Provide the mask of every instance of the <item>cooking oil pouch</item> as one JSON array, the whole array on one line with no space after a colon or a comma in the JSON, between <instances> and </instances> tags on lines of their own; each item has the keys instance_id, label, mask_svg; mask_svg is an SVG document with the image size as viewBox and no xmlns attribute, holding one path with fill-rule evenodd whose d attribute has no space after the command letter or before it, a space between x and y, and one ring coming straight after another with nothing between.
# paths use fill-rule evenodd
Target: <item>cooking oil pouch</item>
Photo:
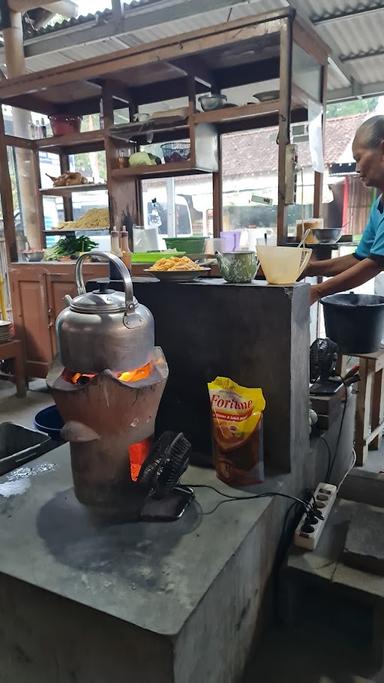
<instances>
[{"instance_id":1,"label":"cooking oil pouch","mask_svg":"<svg viewBox=\"0 0 384 683\"><path fill-rule=\"evenodd\" d=\"M266 404L261 388L250 388L241 386L229 378L218 377L208 385L211 407L212 429L214 461L218 478L230 485L237 485L244 486L262 482L264 478L263 435L263 413Z\"/></svg>"}]
</instances>

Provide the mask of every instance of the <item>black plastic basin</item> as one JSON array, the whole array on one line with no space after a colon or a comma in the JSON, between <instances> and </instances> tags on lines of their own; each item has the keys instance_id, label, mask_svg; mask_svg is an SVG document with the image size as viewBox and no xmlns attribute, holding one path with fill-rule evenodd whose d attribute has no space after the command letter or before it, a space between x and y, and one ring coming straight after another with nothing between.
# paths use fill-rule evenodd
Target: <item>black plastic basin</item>
<instances>
[{"instance_id":1,"label":"black plastic basin","mask_svg":"<svg viewBox=\"0 0 384 683\"><path fill-rule=\"evenodd\" d=\"M8 422L0 423L0 476L30 460L37 457L45 452L50 441L49 436L43 433L26 428L20 425Z\"/></svg>"},{"instance_id":2,"label":"black plastic basin","mask_svg":"<svg viewBox=\"0 0 384 683\"><path fill-rule=\"evenodd\" d=\"M372 295L349 293L330 295L320 300L324 308L325 327L327 336L337 344L341 353L350 355L372 353L378 351L381 347L381 343L384 336L384 297Z\"/></svg>"}]
</instances>

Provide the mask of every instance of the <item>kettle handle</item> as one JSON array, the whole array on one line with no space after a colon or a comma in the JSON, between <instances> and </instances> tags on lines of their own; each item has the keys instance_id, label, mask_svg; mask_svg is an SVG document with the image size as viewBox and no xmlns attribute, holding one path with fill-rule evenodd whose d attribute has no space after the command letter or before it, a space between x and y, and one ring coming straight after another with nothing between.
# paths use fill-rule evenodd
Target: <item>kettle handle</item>
<instances>
[{"instance_id":1,"label":"kettle handle","mask_svg":"<svg viewBox=\"0 0 384 683\"><path fill-rule=\"evenodd\" d=\"M86 292L82 270L83 263L86 258L92 256L96 256L103 257L114 263L121 275L124 283L126 313L130 312L134 310L133 288L131 276L129 270L120 258L110 252L92 251L82 255L77 259L75 269L75 279L78 292L79 295L87 293Z\"/></svg>"}]
</instances>

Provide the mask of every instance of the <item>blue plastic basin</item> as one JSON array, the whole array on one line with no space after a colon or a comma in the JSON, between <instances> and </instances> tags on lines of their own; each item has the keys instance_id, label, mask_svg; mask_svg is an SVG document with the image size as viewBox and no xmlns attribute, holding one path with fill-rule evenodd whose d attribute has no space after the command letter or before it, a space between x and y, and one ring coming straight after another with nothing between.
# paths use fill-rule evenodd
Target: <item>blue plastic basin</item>
<instances>
[{"instance_id":1,"label":"blue plastic basin","mask_svg":"<svg viewBox=\"0 0 384 683\"><path fill-rule=\"evenodd\" d=\"M57 441L62 441L60 432L64 424L63 420L55 404L38 412L35 417L34 422L37 429L49 435L53 439Z\"/></svg>"}]
</instances>

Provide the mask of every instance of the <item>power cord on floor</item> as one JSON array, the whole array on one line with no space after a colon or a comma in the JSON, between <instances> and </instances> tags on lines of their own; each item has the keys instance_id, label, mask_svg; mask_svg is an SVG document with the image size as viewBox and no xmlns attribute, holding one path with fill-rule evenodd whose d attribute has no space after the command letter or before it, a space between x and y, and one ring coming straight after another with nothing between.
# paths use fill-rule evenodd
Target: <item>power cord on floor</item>
<instances>
[{"instance_id":1,"label":"power cord on floor","mask_svg":"<svg viewBox=\"0 0 384 683\"><path fill-rule=\"evenodd\" d=\"M332 457L332 452L329 444L325 437L322 434L320 437L320 441L324 444L327 450L328 459L326 472L325 476L325 480L327 480L327 475L331 467Z\"/></svg>"},{"instance_id":2,"label":"power cord on floor","mask_svg":"<svg viewBox=\"0 0 384 683\"><path fill-rule=\"evenodd\" d=\"M326 480L328 483L333 471L333 470L337 457L339 449L340 442L343 429L346 412L348 400L348 386L344 379L340 377L344 387L345 393L345 397L342 415L339 428L335 449L333 457L330 463L330 465L326 474Z\"/></svg>"},{"instance_id":3,"label":"power cord on floor","mask_svg":"<svg viewBox=\"0 0 384 683\"><path fill-rule=\"evenodd\" d=\"M339 491L346 478L352 470L354 467L356 463L356 452L354 448L352 451L352 460L351 464L344 475L337 487L337 492Z\"/></svg>"}]
</instances>

